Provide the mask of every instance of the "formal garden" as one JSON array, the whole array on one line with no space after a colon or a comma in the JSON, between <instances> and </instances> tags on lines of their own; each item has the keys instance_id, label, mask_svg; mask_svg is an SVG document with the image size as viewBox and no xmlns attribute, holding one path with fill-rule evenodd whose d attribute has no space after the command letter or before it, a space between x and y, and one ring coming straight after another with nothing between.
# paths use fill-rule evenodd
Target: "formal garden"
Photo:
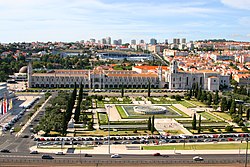
<instances>
[{"instance_id":1,"label":"formal garden","mask_svg":"<svg viewBox=\"0 0 250 167\"><path fill-rule=\"evenodd\" d=\"M149 92L147 96L128 97L123 95L115 97L101 96L102 95L83 96L83 91L81 87L78 91L76 88L71 92L59 92L57 97L50 101L50 106L46 108L45 114L38 124L35 128L36 131L43 130L45 135L74 136L87 136L91 135L98 136L106 136L108 132L108 127L109 117L106 106L111 104L115 108L111 110L110 114L118 114L121 118L115 121L110 119L110 135L142 135L159 134L156 128L149 127L149 120L156 119L170 120L174 119L179 125L184 127L190 132L194 134L211 133L247 132L248 132L248 122L250 110L235 100L230 98L220 97L217 92L207 92L195 86L183 96L177 95L179 94L169 96L165 95L160 97L152 97ZM169 134L176 134L183 133L183 131L179 129L169 129L166 127L163 131ZM72 120L74 117L74 127L68 127Z\"/></svg>"}]
</instances>

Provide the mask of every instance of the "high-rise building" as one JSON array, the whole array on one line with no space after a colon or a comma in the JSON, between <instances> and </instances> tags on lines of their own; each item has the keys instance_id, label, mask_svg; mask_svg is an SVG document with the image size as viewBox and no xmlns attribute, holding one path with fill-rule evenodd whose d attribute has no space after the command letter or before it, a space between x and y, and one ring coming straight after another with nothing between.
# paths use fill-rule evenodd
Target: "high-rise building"
<instances>
[{"instance_id":1,"label":"high-rise building","mask_svg":"<svg viewBox=\"0 0 250 167\"><path fill-rule=\"evenodd\" d=\"M168 44L168 39L165 39L165 44Z\"/></svg>"},{"instance_id":2,"label":"high-rise building","mask_svg":"<svg viewBox=\"0 0 250 167\"><path fill-rule=\"evenodd\" d=\"M122 39L118 39L118 45L122 45Z\"/></svg>"},{"instance_id":3,"label":"high-rise building","mask_svg":"<svg viewBox=\"0 0 250 167\"><path fill-rule=\"evenodd\" d=\"M119 45L119 44L118 40L113 40L113 44L115 45Z\"/></svg>"},{"instance_id":4,"label":"high-rise building","mask_svg":"<svg viewBox=\"0 0 250 167\"><path fill-rule=\"evenodd\" d=\"M102 38L101 40L101 44L107 44L107 42L105 38Z\"/></svg>"},{"instance_id":5,"label":"high-rise building","mask_svg":"<svg viewBox=\"0 0 250 167\"><path fill-rule=\"evenodd\" d=\"M157 44L157 40L153 38L151 39L150 40L150 44L153 45Z\"/></svg>"},{"instance_id":6,"label":"high-rise building","mask_svg":"<svg viewBox=\"0 0 250 167\"><path fill-rule=\"evenodd\" d=\"M173 44L177 44L177 39L175 38L173 38Z\"/></svg>"},{"instance_id":7,"label":"high-rise building","mask_svg":"<svg viewBox=\"0 0 250 167\"><path fill-rule=\"evenodd\" d=\"M140 41L140 44L144 44L144 40L142 38Z\"/></svg>"},{"instance_id":8,"label":"high-rise building","mask_svg":"<svg viewBox=\"0 0 250 167\"><path fill-rule=\"evenodd\" d=\"M173 38L173 44L180 44L180 38Z\"/></svg>"},{"instance_id":9,"label":"high-rise building","mask_svg":"<svg viewBox=\"0 0 250 167\"><path fill-rule=\"evenodd\" d=\"M186 38L182 38L181 43L185 44L186 42Z\"/></svg>"},{"instance_id":10,"label":"high-rise building","mask_svg":"<svg viewBox=\"0 0 250 167\"><path fill-rule=\"evenodd\" d=\"M132 40L131 41L131 45L136 45L136 40L134 39Z\"/></svg>"},{"instance_id":11,"label":"high-rise building","mask_svg":"<svg viewBox=\"0 0 250 167\"><path fill-rule=\"evenodd\" d=\"M95 43L97 41L95 39L91 38L90 41L91 43Z\"/></svg>"},{"instance_id":12,"label":"high-rise building","mask_svg":"<svg viewBox=\"0 0 250 167\"><path fill-rule=\"evenodd\" d=\"M111 46L111 37L107 37L106 40L106 44L110 44Z\"/></svg>"}]
</instances>

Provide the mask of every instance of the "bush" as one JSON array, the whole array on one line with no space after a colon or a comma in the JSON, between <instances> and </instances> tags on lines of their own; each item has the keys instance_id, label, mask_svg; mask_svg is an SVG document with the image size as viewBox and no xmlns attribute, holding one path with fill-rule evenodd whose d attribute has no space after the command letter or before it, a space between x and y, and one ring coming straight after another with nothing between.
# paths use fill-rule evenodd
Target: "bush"
<instances>
[{"instance_id":1,"label":"bush","mask_svg":"<svg viewBox=\"0 0 250 167\"><path fill-rule=\"evenodd\" d=\"M243 133L244 132L248 132L249 131L247 127L245 126L243 127L242 128Z\"/></svg>"},{"instance_id":2,"label":"bush","mask_svg":"<svg viewBox=\"0 0 250 167\"><path fill-rule=\"evenodd\" d=\"M181 101L181 96L180 95L176 95L175 98L176 101Z\"/></svg>"},{"instance_id":3,"label":"bush","mask_svg":"<svg viewBox=\"0 0 250 167\"><path fill-rule=\"evenodd\" d=\"M171 99L175 99L175 95L171 95L170 99L171 97Z\"/></svg>"},{"instance_id":4,"label":"bush","mask_svg":"<svg viewBox=\"0 0 250 167\"><path fill-rule=\"evenodd\" d=\"M233 126L226 126L225 129L225 131L229 132L233 132Z\"/></svg>"},{"instance_id":5,"label":"bush","mask_svg":"<svg viewBox=\"0 0 250 167\"><path fill-rule=\"evenodd\" d=\"M134 128L133 133L137 133L137 129L135 129Z\"/></svg>"},{"instance_id":6,"label":"bush","mask_svg":"<svg viewBox=\"0 0 250 167\"><path fill-rule=\"evenodd\" d=\"M209 132L214 132L214 131L213 127L211 127L207 130L209 130Z\"/></svg>"}]
</instances>

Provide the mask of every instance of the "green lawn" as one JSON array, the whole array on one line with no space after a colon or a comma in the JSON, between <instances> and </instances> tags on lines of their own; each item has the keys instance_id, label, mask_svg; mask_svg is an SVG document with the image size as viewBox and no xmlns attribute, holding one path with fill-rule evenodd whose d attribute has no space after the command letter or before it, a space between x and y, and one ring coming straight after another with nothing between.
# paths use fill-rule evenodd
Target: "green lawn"
<instances>
[{"instance_id":1,"label":"green lawn","mask_svg":"<svg viewBox=\"0 0 250 167\"><path fill-rule=\"evenodd\" d=\"M200 112L202 113L198 113L203 117L207 119L208 120L213 121L217 122L216 121L220 122L224 121L214 116L208 112Z\"/></svg>"},{"instance_id":2,"label":"green lawn","mask_svg":"<svg viewBox=\"0 0 250 167\"><path fill-rule=\"evenodd\" d=\"M186 100L196 106L202 106L200 107L207 106L206 104L196 100Z\"/></svg>"},{"instance_id":3,"label":"green lawn","mask_svg":"<svg viewBox=\"0 0 250 167\"><path fill-rule=\"evenodd\" d=\"M215 114L221 117L226 120L231 121L232 121L231 116L229 114L222 112L212 112Z\"/></svg>"},{"instance_id":4,"label":"green lawn","mask_svg":"<svg viewBox=\"0 0 250 167\"><path fill-rule=\"evenodd\" d=\"M185 144L185 146L184 148L184 144L178 145L173 145L155 146L143 146L143 150L238 150L239 148L242 149L246 149L246 143L234 143L222 144L218 143L216 144Z\"/></svg>"},{"instance_id":5,"label":"green lawn","mask_svg":"<svg viewBox=\"0 0 250 167\"><path fill-rule=\"evenodd\" d=\"M108 115L104 113L98 113L98 117L100 125L101 124L107 124L108 122Z\"/></svg>"},{"instance_id":6,"label":"green lawn","mask_svg":"<svg viewBox=\"0 0 250 167\"><path fill-rule=\"evenodd\" d=\"M121 106L117 106L116 104L116 108L120 115L122 119L128 118L128 117L125 112Z\"/></svg>"},{"instance_id":7,"label":"green lawn","mask_svg":"<svg viewBox=\"0 0 250 167\"><path fill-rule=\"evenodd\" d=\"M181 117L190 117L188 115L179 109L174 106L170 106L169 108L177 112L183 116Z\"/></svg>"},{"instance_id":8,"label":"green lawn","mask_svg":"<svg viewBox=\"0 0 250 167\"><path fill-rule=\"evenodd\" d=\"M185 100L181 100L183 101L178 101L178 103L188 108L192 108L196 107L196 106L190 103Z\"/></svg>"},{"instance_id":9,"label":"green lawn","mask_svg":"<svg viewBox=\"0 0 250 167\"><path fill-rule=\"evenodd\" d=\"M104 101L98 101L97 99L97 108L104 108L105 106L104 105Z\"/></svg>"}]
</instances>

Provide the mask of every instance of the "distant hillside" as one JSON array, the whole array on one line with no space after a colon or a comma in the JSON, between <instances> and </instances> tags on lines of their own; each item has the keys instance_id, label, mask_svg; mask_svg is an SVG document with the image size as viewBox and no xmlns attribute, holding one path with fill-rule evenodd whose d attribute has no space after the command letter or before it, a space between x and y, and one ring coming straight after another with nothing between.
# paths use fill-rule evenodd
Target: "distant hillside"
<instances>
[{"instance_id":1,"label":"distant hillside","mask_svg":"<svg viewBox=\"0 0 250 167\"><path fill-rule=\"evenodd\" d=\"M203 40L197 40L197 42L236 42L233 40L219 39L207 39Z\"/></svg>"}]
</instances>

